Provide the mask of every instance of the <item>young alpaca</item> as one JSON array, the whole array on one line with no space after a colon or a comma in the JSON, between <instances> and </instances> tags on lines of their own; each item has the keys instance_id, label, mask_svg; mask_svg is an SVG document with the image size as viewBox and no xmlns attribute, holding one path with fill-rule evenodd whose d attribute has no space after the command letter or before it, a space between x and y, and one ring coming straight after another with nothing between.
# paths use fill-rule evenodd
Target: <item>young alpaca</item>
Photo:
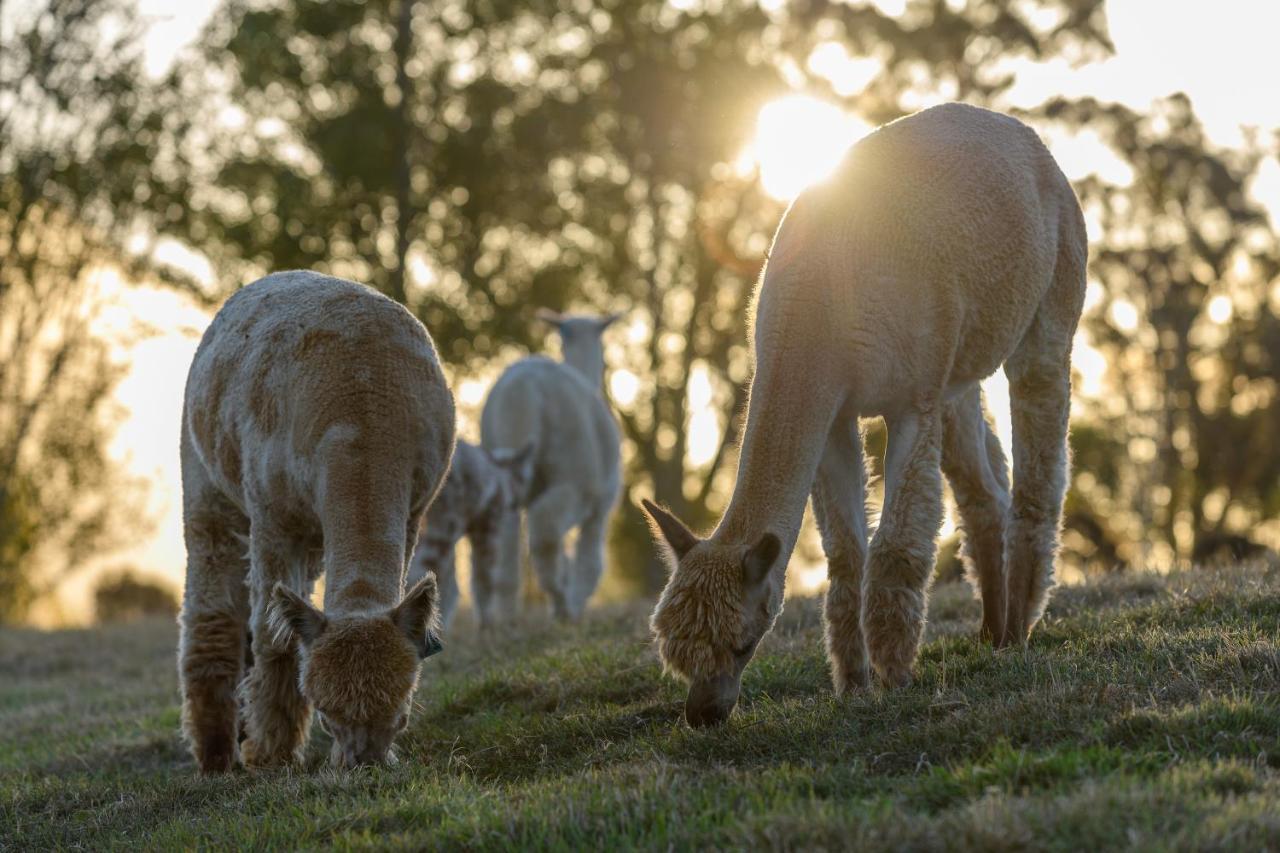
<instances>
[{"instance_id":1,"label":"young alpaca","mask_svg":"<svg viewBox=\"0 0 1280 853\"><path fill-rule=\"evenodd\" d=\"M490 452L470 443L458 441L446 481L424 517L409 571L410 586L429 573L437 576L440 592L440 616L442 625L447 628L456 607L459 593L456 575L456 544L465 534L471 545L473 570L471 582L475 600L489 600L490 577L475 572L475 567L491 568L499 531L508 516L519 516L518 499L529 479L527 470L532 446L514 452L504 449ZM477 609L484 627L490 613Z\"/></svg>"},{"instance_id":2,"label":"young alpaca","mask_svg":"<svg viewBox=\"0 0 1280 853\"><path fill-rule=\"evenodd\" d=\"M606 529L620 490L620 440L616 424L603 395L604 362L601 335L618 317L565 316L543 311L539 317L557 327L563 341L564 364L539 356L524 358L507 369L492 388L481 415L482 446L494 453L532 446L529 480L519 500L526 510L529 544L534 567L556 618L572 621L581 615L603 572ZM499 624L514 612L519 585L519 516L512 513L502 526L497 553L473 558L473 574L490 579L486 590L477 589L477 607L485 624ZM572 563L564 553L564 537L575 526L580 530Z\"/></svg>"},{"instance_id":3,"label":"young alpaca","mask_svg":"<svg viewBox=\"0 0 1280 853\"><path fill-rule=\"evenodd\" d=\"M802 193L779 226L758 296L754 335L756 365L738 476L729 507L716 532L703 541L657 506L645 505L678 562L651 623L665 667L691 683L685 714L691 725L720 723L736 705L742 672L781 608L785 570L810 492L830 565L825 608L826 642L837 693L868 685L868 663L887 686L908 684L927 610L925 594L942 514L940 467L953 485L983 605L982 634L997 646L1024 642L1043 611L1053 574L1067 465L1070 352L1085 293L1086 233L1073 190L1034 131L1008 116L953 103L888 124L856 145L829 183ZM864 504L865 476L858 417L884 416L888 432L884 508L868 551ZM1009 379L1013 427L1013 487L1011 499L1004 456L985 416L978 383L1002 365Z\"/></svg>"},{"instance_id":4,"label":"young alpaca","mask_svg":"<svg viewBox=\"0 0 1280 853\"><path fill-rule=\"evenodd\" d=\"M441 648L434 632L436 584L429 575L401 598L407 560L423 512L444 479L454 440L454 405L426 330L402 306L364 286L308 272L287 272L266 277L231 296L209 326L194 357L186 386L181 443L185 538L188 554L179 654L184 730L203 773L231 770L238 756L237 691L245 730L239 756L245 765L278 766L298 761L307 737L313 705L334 737L333 764L346 766L388 760L392 738L405 726L421 660ZM326 578L323 614L306 601L322 571ZM241 681L245 637L252 634L252 667Z\"/></svg>"}]
</instances>

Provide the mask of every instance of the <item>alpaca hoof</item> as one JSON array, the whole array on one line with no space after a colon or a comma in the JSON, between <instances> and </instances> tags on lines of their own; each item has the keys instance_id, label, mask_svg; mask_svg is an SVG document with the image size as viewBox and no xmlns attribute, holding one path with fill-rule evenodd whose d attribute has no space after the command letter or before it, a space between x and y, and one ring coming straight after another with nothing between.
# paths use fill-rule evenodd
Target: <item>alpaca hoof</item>
<instances>
[{"instance_id":1,"label":"alpaca hoof","mask_svg":"<svg viewBox=\"0 0 1280 853\"><path fill-rule=\"evenodd\" d=\"M904 667L883 667L877 669L877 675L880 682L885 688L895 689L909 686L913 680L913 676L910 666Z\"/></svg>"},{"instance_id":2,"label":"alpaca hoof","mask_svg":"<svg viewBox=\"0 0 1280 853\"><path fill-rule=\"evenodd\" d=\"M870 679L868 671L864 669L850 670L836 669L833 673L834 692L837 697L849 697L870 688Z\"/></svg>"},{"instance_id":3,"label":"alpaca hoof","mask_svg":"<svg viewBox=\"0 0 1280 853\"><path fill-rule=\"evenodd\" d=\"M980 642L991 646L996 649L1002 648L1007 643L1005 626L1002 624L992 624L984 620L979 632L978 638Z\"/></svg>"},{"instance_id":4,"label":"alpaca hoof","mask_svg":"<svg viewBox=\"0 0 1280 853\"><path fill-rule=\"evenodd\" d=\"M219 775L230 772L234 767L236 759L236 752L235 745L228 739L222 736L216 736L204 740L198 753L198 761L200 773L207 776Z\"/></svg>"},{"instance_id":5,"label":"alpaca hoof","mask_svg":"<svg viewBox=\"0 0 1280 853\"><path fill-rule=\"evenodd\" d=\"M247 768L262 770L276 769L288 766L298 762L295 754L291 752L286 753L279 750L267 750L260 747L256 741L251 738L246 738L241 744L240 752L242 764Z\"/></svg>"},{"instance_id":6,"label":"alpaca hoof","mask_svg":"<svg viewBox=\"0 0 1280 853\"><path fill-rule=\"evenodd\" d=\"M1003 648L1021 646L1025 646L1029 638L1029 633L1026 628L1011 622L1006 625L1000 641L994 644L996 648Z\"/></svg>"}]
</instances>

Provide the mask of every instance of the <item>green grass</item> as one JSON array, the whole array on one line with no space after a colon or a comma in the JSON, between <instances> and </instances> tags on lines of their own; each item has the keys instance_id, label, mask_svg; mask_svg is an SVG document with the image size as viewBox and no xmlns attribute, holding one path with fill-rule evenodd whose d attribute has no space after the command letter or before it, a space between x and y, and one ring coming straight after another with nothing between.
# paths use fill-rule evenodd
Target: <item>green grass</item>
<instances>
[{"instance_id":1,"label":"green grass","mask_svg":"<svg viewBox=\"0 0 1280 853\"><path fill-rule=\"evenodd\" d=\"M729 725L713 732L690 731L681 721L683 689L662 675L647 640L645 607L604 609L573 629L533 621L511 636L485 644L466 624L453 632L444 654L427 662L414 721L400 741L401 766L339 774L322 768L326 737L313 733L308 770L201 779L179 740L173 626L151 623L89 631L0 633L0 849L48 848L297 847L633 848L1156 849L1280 849L1280 572L1259 566L1170 576L1124 575L1059 592L1029 648L995 653L975 642L978 608L962 586L939 587L933 593L929 634L912 688L833 699L821 647L818 602L793 600L745 677L742 703Z\"/></svg>"}]
</instances>

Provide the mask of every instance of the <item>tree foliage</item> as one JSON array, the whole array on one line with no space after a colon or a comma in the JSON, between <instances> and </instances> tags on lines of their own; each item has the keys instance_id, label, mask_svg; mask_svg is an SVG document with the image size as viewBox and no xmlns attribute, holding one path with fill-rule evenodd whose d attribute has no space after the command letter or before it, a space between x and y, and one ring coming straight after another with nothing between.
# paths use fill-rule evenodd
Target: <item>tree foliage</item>
<instances>
[{"instance_id":1,"label":"tree foliage","mask_svg":"<svg viewBox=\"0 0 1280 853\"><path fill-rule=\"evenodd\" d=\"M1010 61L1063 55L1082 60L1109 51L1100 0L1056 0L1018 5L978 0L956 11L944 0L916 0L898 17L873 6L813 1L768 8L743 0L696 3L525 0L521 2L290 0L270 5L232 0L202 38L199 62L186 63L171 83L206 118L213 102L227 104L220 127L189 119L182 181L170 185L186 238L213 258L228 283L244 282L271 268L308 267L356 277L406 301L427 322L445 358L463 375L541 347L543 330L531 321L536 306L626 312L631 327L609 347L612 365L636 378L633 394L615 400L627 437L627 482L703 525L726 500L748 365L744 322L751 290L782 205L764 195L757 176L733 169L765 102L801 88L827 95L873 122L888 120L940 95L988 103L1011 85ZM879 62L879 72L857 91L844 91L813 70L811 56L824 45ZM709 403L716 442L694 457L688 442L690 419ZM639 546L645 530L629 505L617 534Z\"/></svg>"},{"instance_id":2,"label":"tree foliage","mask_svg":"<svg viewBox=\"0 0 1280 853\"><path fill-rule=\"evenodd\" d=\"M150 158L149 143L157 131L158 118L144 119L137 18L128 6L108 0L52 0L46 4L7 14L0 35L0 322L0 621L20 617L35 597L93 555L125 540L137 528L134 487L105 454L117 414L111 396L122 367L114 361L110 342L94 331L104 287L113 273L135 271L138 259L122 251L147 191Z\"/></svg>"},{"instance_id":3,"label":"tree foliage","mask_svg":"<svg viewBox=\"0 0 1280 853\"><path fill-rule=\"evenodd\" d=\"M1223 150L1209 141L1187 98L1174 95L1145 115L1123 106L1088 99L1046 104L1044 117L1095 132L1132 175L1124 186L1091 175L1077 187L1101 234L1092 249L1091 271L1099 286L1097 303L1087 319L1090 336L1107 358L1110 393L1092 404L1090 414L1110 438L1104 452L1091 457L1081 469L1088 479L1083 488L1101 508L1131 555L1166 562L1203 552L1206 541L1229 535L1248 535L1259 522L1280 513L1280 457L1273 444L1280 417L1276 378L1280 363L1280 291L1280 239L1266 210L1250 195L1252 180L1266 153L1256 145L1244 150Z\"/></svg>"}]
</instances>

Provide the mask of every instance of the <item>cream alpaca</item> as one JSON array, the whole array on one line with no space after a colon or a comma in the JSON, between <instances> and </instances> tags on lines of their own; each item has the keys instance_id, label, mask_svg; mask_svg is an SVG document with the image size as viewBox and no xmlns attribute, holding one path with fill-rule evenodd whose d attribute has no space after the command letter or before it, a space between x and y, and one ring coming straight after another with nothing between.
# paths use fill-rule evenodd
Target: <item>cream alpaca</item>
<instances>
[{"instance_id":1,"label":"cream alpaca","mask_svg":"<svg viewBox=\"0 0 1280 853\"><path fill-rule=\"evenodd\" d=\"M297 761L305 744L313 704L335 739L333 762L344 766L387 759L393 737L405 724L421 658L440 649L431 627L435 617L435 579L429 576L402 597L406 564L421 515L444 479L454 440L454 405L424 327L398 304L361 285L307 272L289 272L266 277L230 297L201 340L188 376L181 439L185 538L188 552L179 655L184 728L202 772L224 772L235 764L237 749L246 765L275 766ZM323 614L305 600L322 571L326 577ZM242 681L245 639L252 634L252 664ZM243 710L243 733L237 719L237 691Z\"/></svg>"},{"instance_id":2,"label":"cream alpaca","mask_svg":"<svg viewBox=\"0 0 1280 853\"><path fill-rule=\"evenodd\" d=\"M709 539L698 539L668 513L650 504L647 508L678 561L651 621L666 668L692 682L685 713L693 725L720 722L737 702L742 671L781 608L785 570L810 493L828 557L830 585L825 608L827 648L838 693L868 684L869 665L887 686L908 683L926 615L926 594L942 512L940 467L953 486L967 540L967 555L983 600L983 634L997 645L1024 642L1043 610L1053 577L1068 462L1066 445L1071 347L1085 293L1086 233L1073 190L1033 131L1010 117L968 106L948 104L890 123L856 145L831 180L798 197L778 230L759 292L754 323L755 370L736 486L724 518ZM859 417L884 416L888 431L885 505L868 550L865 480ZM1009 380L1013 426L1013 486L1011 495L1003 452L985 417L978 382L1003 365Z\"/></svg>"},{"instance_id":3,"label":"cream alpaca","mask_svg":"<svg viewBox=\"0 0 1280 853\"><path fill-rule=\"evenodd\" d=\"M518 451L498 450L493 453L464 441L458 441L446 480L425 516L409 570L409 585L413 584L429 573L437 576L440 593L440 617L442 625L447 628L456 607L459 593L456 572L456 544L465 534L471 547L473 600L490 601L492 581L484 572L494 566L494 554L503 525L512 516L518 524L519 498L528 483L528 464L531 458L531 444ZM491 614L482 609L479 614L483 620Z\"/></svg>"},{"instance_id":4,"label":"cream alpaca","mask_svg":"<svg viewBox=\"0 0 1280 853\"><path fill-rule=\"evenodd\" d=\"M532 444L530 478L520 497L526 511L529 545L534 569L558 619L576 619L581 615L603 572L606 528L620 490L620 440L616 425L602 392L604 366L601 334L617 317L564 316L544 311L538 316L557 327L563 341L564 364L539 356L524 358L507 369L492 389L482 412L482 445L491 452L512 452ZM513 614L519 579L519 518L515 513L504 523L492 569L473 561L473 573L492 579L487 590L477 589L476 605L485 624L499 623ZM572 562L564 553L564 536L577 526L579 533Z\"/></svg>"}]
</instances>

